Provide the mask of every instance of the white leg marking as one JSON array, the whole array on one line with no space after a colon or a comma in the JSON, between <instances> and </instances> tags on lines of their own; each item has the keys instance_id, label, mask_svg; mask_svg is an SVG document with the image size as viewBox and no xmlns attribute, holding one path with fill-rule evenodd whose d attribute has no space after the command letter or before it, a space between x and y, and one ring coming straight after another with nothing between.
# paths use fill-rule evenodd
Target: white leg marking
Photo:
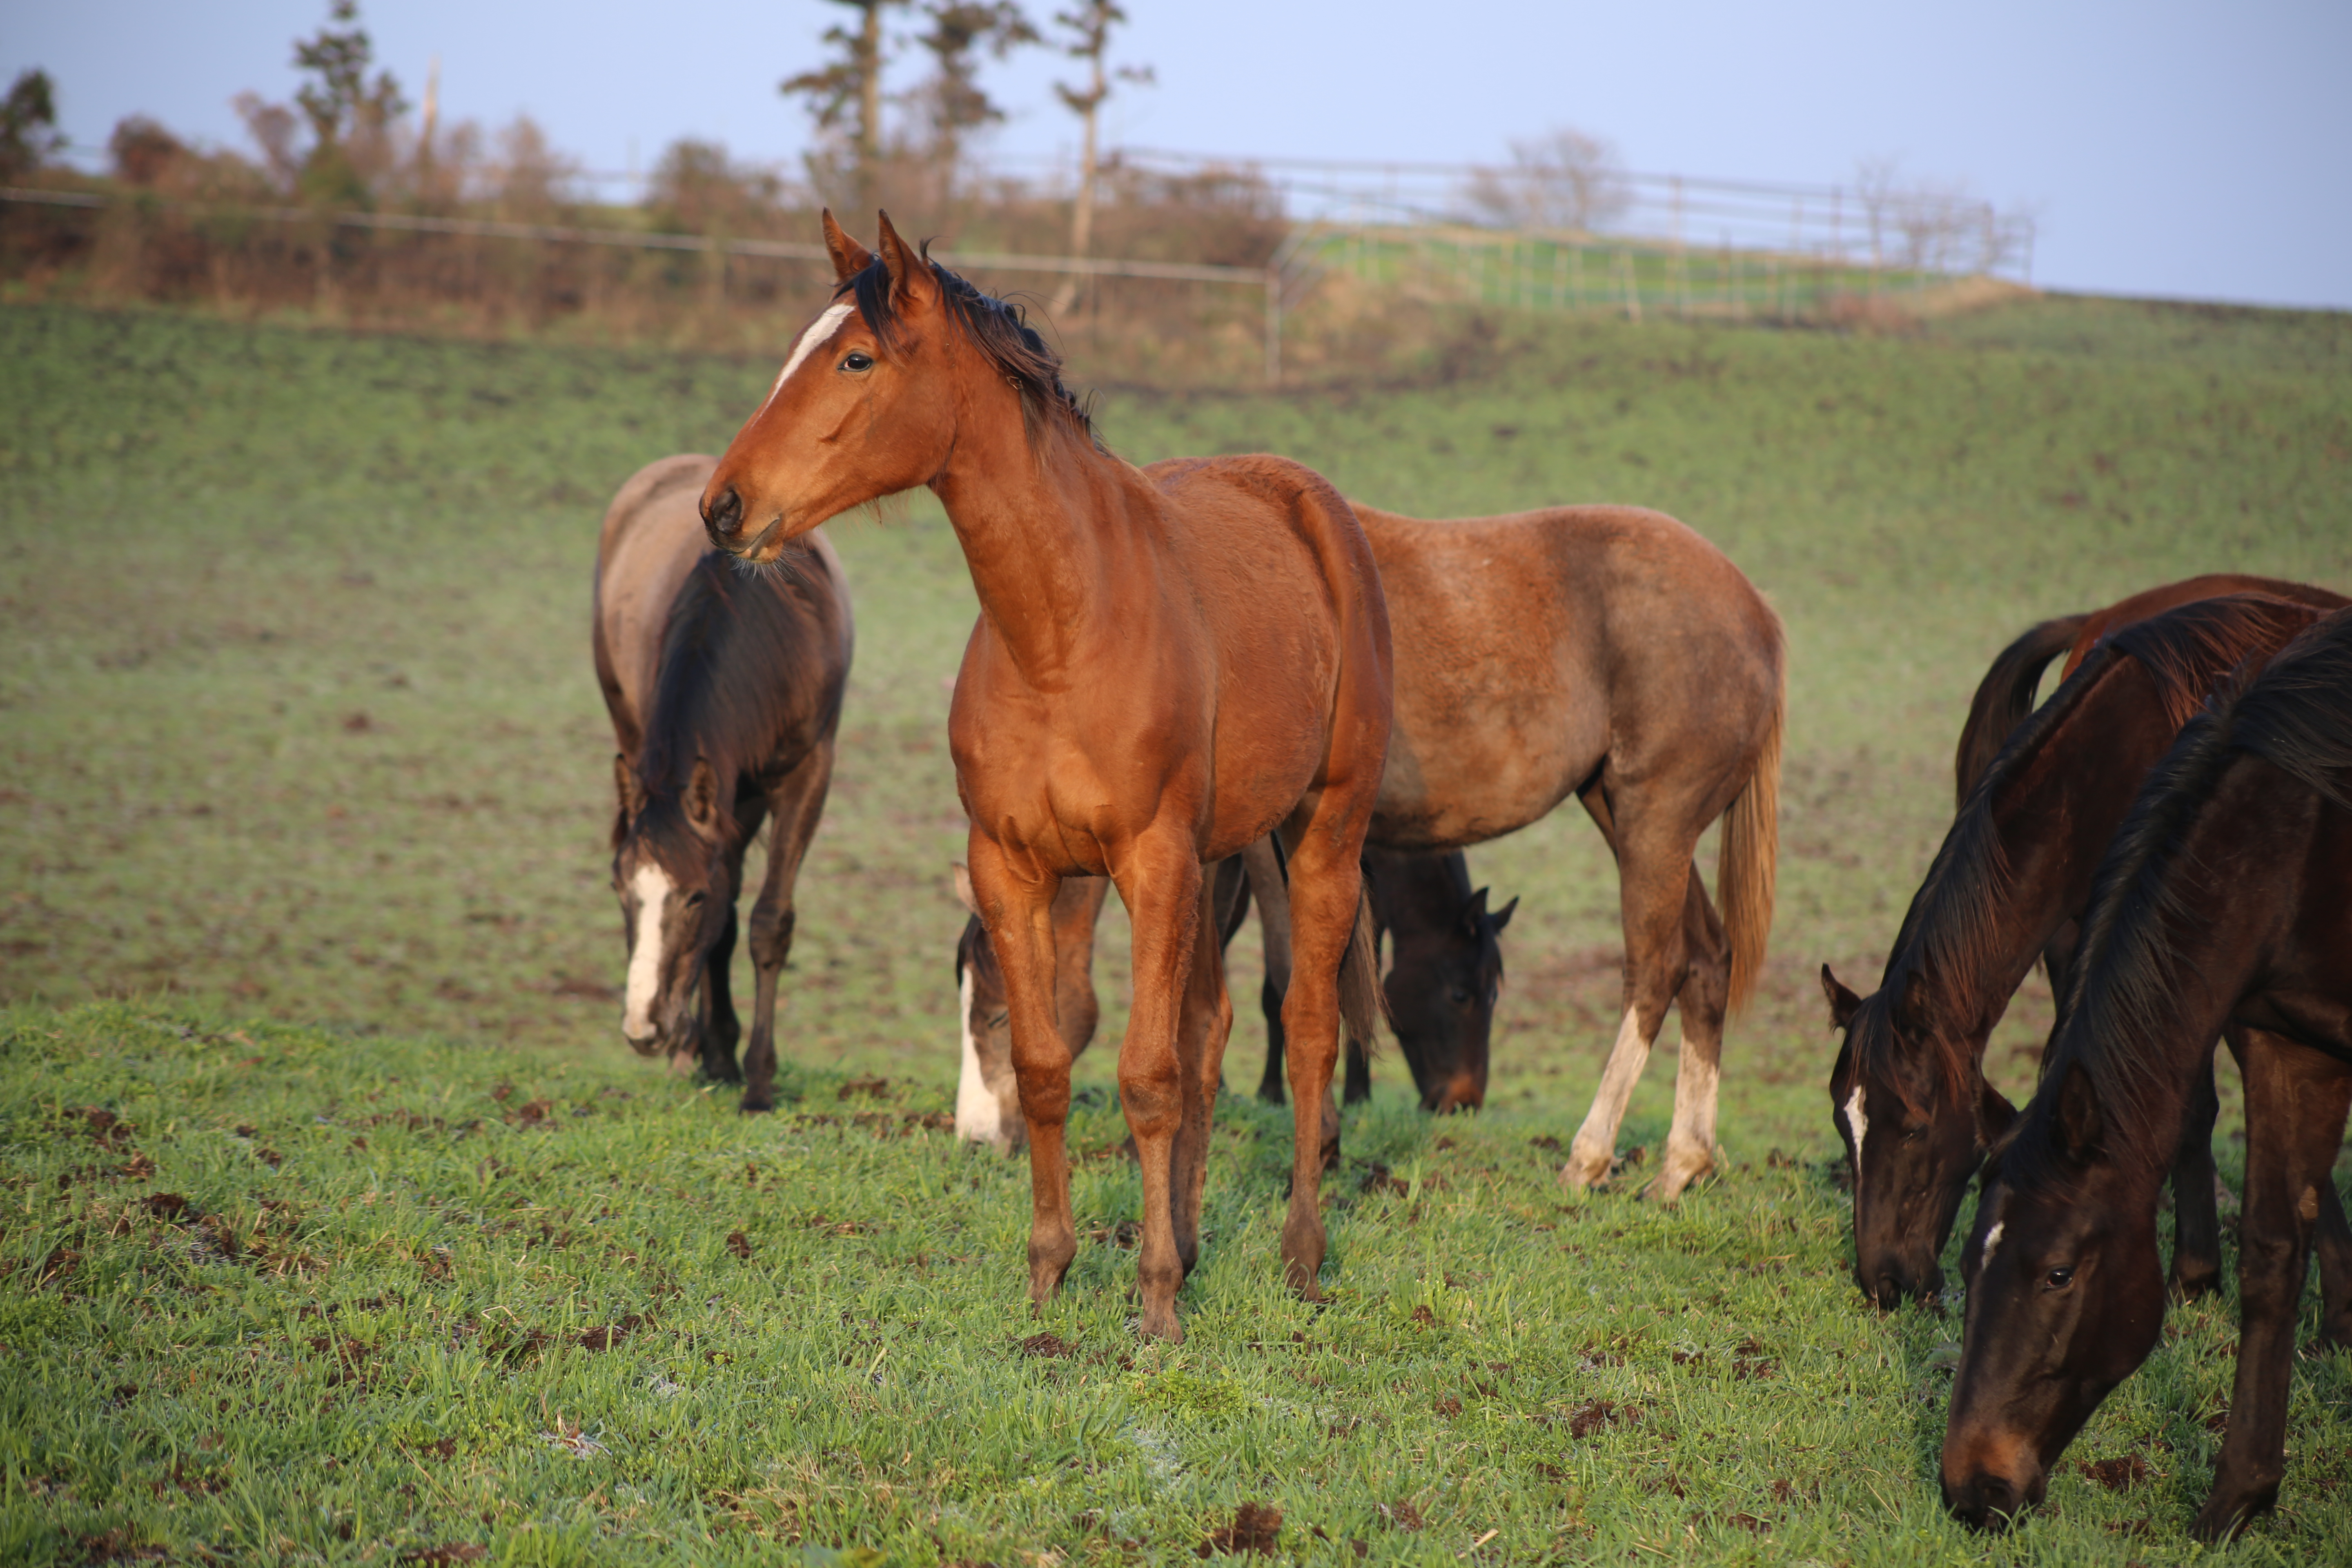
<instances>
[{"instance_id":1,"label":"white leg marking","mask_svg":"<svg viewBox=\"0 0 2352 1568\"><path fill-rule=\"evenodd\" d=\"M956 1105L956 1130L960 1139L1002 1146L1004 1134L1001 1104L987 1083L979 1057L973 1017L973 975L968 965L960 978L960 1016L961 1022L961 1061Z\"/></svg>"},{"instance_id":2,"label":"white leg marking","mask_svg":"<svg viewBox=\"0 0 2352 1568\"><path fill-rule=\"evenodd\" d=\"M1654 1190L1657 1196L1671 1201L1688 1183L1712 1168L1720 1063L1695 1048L1686 1029L1679 1046L1675 1108L1667 1141L1666 1160Z\"/></svg>"},{"instance_id":3,"label":"white leg marking","mask_svg":"<svg viewBox=\"0 0 2352 1568\"><path fill-rule=\"evenodd\" d=\"M1645 1066L1652 1042L1641 1033L1637 1008L1627 1009L1591 1107L1572 1144L1570 1162L1563 1174L1570 1181L1589 1184L1604 1177L1613 1156L1616 1135L1632 1094Z\"/></svg>"},{"instance_id":4,"label":"white leg marking","mask_svg":"<svg viewBox=\"0 0 2352 1568\"><path fill-rule=\"evenodd\" d=\"M624 1034L632 1040L645 1040L654 1033L650 1012L658 988L662 962L662 932L664 910L673 886L666 873L656 864L640 865L631 882L638 901L635 929L626 981Z\"/></svg>"},{"instance_id":5,"label":"white leg marking","mask_svg":"<svg viewBox=\"0 0 2352 1568\"><path fill-rule=\"evenodd\" d=\"M854 302L845 300L832 305L805 331L792 351L760 411L763 413L789 379L814 352L832 337L840 325L856 309Z\"/></svg>"},{"instance_id":6,"label":"white leg marking","mask_svg":"<svg viewBox=\"0 0 2352 1568\"><path fill-rule=\"evenodd\" d=\"M1857 1205L1859 1201L1863 1152L1868 1123L1864 1109L1865 1087L1857 1083L1845 1102L1844 1110L1853 1145L1854 1160L1854 1190Z\"/></svg>"}]
</instances>

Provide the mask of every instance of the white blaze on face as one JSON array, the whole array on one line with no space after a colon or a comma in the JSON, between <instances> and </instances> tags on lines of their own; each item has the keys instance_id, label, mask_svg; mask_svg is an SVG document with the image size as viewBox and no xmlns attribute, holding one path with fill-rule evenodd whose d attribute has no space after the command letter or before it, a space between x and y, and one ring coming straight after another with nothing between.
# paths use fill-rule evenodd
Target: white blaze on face
<instances>
[{"instance_id":1,"label":"white blaze on face","mask_svg":"<svg viewBox=\"0 0 2352 1568\"><path fill-rule=\"evenodd\" d=\"M762 412L793 375L814 353L830 339L847 317L856 310L855 303L845 300L829 307L803 333L793 348L762 405Z\"/></svg>"},{"instance_id":2,"label":"white blaze on face","mask_svg":"<svg viewBox=\"0 0 2352 1568\"><path fill-rule=\"evenodd\" d=\"M1864 1107L1865 1087L1858 1083L1852 1091L1844 1106L1844 1111L1853 1145L1855 1189L1859 1191L1864 1144L1868 1123Z\"/></svg>"},{"instance_id":3,"label":"white blaze on face","mask_svg":"<svg viewBox=\"0 0 2352 1568\"><path fill-rule=\"evenodd\" d=\"M1997 1220L1989 1229L1979 1258L1979 1270L1990 1266L2003 1235L2005 1221Z\"/></svg>"},{"instance_id":4,"label":"white blaze on face","mask_svg":"<svg viewBox=\"0 0 2352 1568\"><path fill-rule=\"evenodd\" d=\"M960 1016L961 1023L961 1061L956 1106L956 1131L961 1140L1001 1144L1004 1135L1002 1108L994 1093L988 1088L978 1054L973 1009L974 981L971 965L964 966L960 981Z\"/></svg>"},{"instance_id":5,"label":"white blaze on face","mask_svg":"<svg viewBox=\"0 0 2352 1568\"><path fill-rule=\"evenodd\" d=\"M640 865L630 883L637 903L625 994L624 1029L629 1038L641 1041L654 1035L651 1011L658 988L661 971L663 916L674 884L657 864Z\"/></svg>"}]
</instances>

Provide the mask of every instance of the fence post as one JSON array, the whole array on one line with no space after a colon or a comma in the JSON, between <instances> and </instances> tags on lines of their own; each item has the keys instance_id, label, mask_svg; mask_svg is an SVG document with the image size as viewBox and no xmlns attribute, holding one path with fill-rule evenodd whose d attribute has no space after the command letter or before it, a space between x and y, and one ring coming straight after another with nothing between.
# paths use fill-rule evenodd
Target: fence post
<instances>
[{"instance_id":1,"label":"fence post","mask_svg":"<svg viewBox=\"0 0 2352 1568\"><path fill-rule=\"evenodd\" d=\"M1282 279L1279 265L1271 265L1265 270L1264 286L1265 297L1265 366L1266 384L1269 388L1279 388L1281 372Z\"/></svg>"}]
</instances>

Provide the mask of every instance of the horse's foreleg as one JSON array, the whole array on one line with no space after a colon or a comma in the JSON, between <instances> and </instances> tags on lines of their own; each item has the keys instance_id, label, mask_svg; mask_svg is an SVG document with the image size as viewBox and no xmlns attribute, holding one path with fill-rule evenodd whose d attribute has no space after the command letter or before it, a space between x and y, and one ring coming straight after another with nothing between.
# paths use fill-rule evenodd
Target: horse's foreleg
<instances>
[{"instance_id":1,"label":"horse's foreleg","mask_svg":"<svg viewBox=\"0 0 2352 1568\"><path fill-rule=\"evenodd\" d=\"M696 1049L702 1076L713 1082L734 1082L740 1076L735 1054L741 1032L731 993L731 963L740 931L734 895L740 885L740 862L730 866L729 904L721 931L705 959L704 1000Z\"/></svg>"},{"instance_id":2,"label":"horse's foreleg","mask_svg":"<svg viewBox=\"0 0 2352 1568\"><path fill-rule=\"evenodd\" d=\"M2211 1053L2194 1077L2184 1117L2181 1140L2172 1168L2176 1237L2168 1276L2171 1288L2187 1299L2208 1294L2219 1286L2221 1267L2215 1166L2210 1143L2219 1112Z\"/></svg>"},{"instance_id":3,"label":"horse's foreleg","mask_svg":"<svg viewBox=\"0 0 2352 1568\"><path fill-rule=\"evenodd\" d=\"M1731 970L1730 950L1727 935L1694 865L1689 873L1684 921L1685 942L1691 957L1678 1002L1682 1033L1678 1061L1675 1104L1662 1168L1651 1193L1662 1202L1674 1203L1687 1185L1714 1170L1720 1057Z\"/></svg>"},{"instance_id":4,"label":"horse's foreleg","mask_svg":"<svg viewBox=\"0 0 2352 1568\"><path fill-rule=\"evenodd\" d=\"M1574 1140L1560 1178L1568 1185L1589 1188L1606 1178L1613 1163L1617 1133L1666 1011L1681 988L1685 973L1685 920L1695 836L1648 831L1622 804L1609 801L1596 788L1583 801L1616 852L1621 883L1621 910L1625 945L1625 1012L1591 1108Z\"/></svg>"},{"instance_id":5,"label":"horse's foreleg","mask_svg":"<svg viewBox=\"0 0 2352 1568\"><path fill-rule=\"evenodd\" d=\"M1187 1078L1188 1098L1174 1152L1175 1185L1173 1224L1179 1259L1188 1278L1198 1259L1200 1220L1215 1104L1222 1087L1222 1060L1231 1034L1233 1010L1225 983L1223 943L1208 940L1207 915L1219 917L1218 935L1223 934L1223 918L1231 906L1219 907L1219 896L1230 890L1206 878L1203 934L1196 938L1182 1007L1181 1058L1191 1064Z\"/></svg>"},{"instance_id":6,"label":"horse's foreleg","mask_svg":"<svg viewBox=\"0 0 2352 1568\"><path fill-rule=\"evenodd\" d=\"M1289 984L1291 967L1289 899L1284 869L1271 835L1247 847L1241 858L1259 914L1265 957L1265 972L1260 998L1267 1033L1267 1051L1257 1098L1275 1106L1285 1103L1285 1032L1282 1011Z\"/></svg>"},{"instance_id":7,"label":"horse's foreleg","mask_svg":"<svg viewBox=\"0 0 2352 1568\"><path fill-rule=\"evenodd\" d=\"M1340 1033L1339 972L1353 937L1361 895L1360 844L1333 843L1338 837L1318 822L1301 836L1290 863L1292 976L1283 1011L1294 1127L1294 1167L1282 1246L1286 1281L1309 1301L1322 1299L1318 1278L1328 1248L1318 1194L1326 1146L1337 1128L1326 1128Z\"/></svg>"},{"instance_id":8,"label":"horse's foreleg","mask_svg":"<svg viewBox=\"0 0 2352 1568\"><path fill-rule=\"evenodd\" d=\"M1171 837L1138 843L1125 866L1113 868L1132 922L1133 998L1129 1024L1118 1067L1121 1104L1134 1142L1141 1179L1144 1213L1138 1267L1142 1306L1140 1331L1145 1336L1181 1342L1174 1301L1186 1268L1178 1240L1175 1194L1191 1172L1179 1169L1179 1152L1200 1112L1198 1041L1187 1039L1182 1015L1195 959L1195 942L1214 946L1214 931L1202 929L1205 903L1202 869L1191 845Z\"/></svg>"},{"instance_id":9,"label":"horse's foreleg","mask_svg":"<svg viewBox=\"0 0 2352 1568\"><path fill-rule=\"evenodd\" d=\"M2230 1533L2247 1518L2273 1505L2283 1475L2288 1395L2299 1303L2308 1266L2310 1245L2322 1211L2321 1187L2330 1183L2352 1093L2352 1079L2339 1065L2262 1030L2248 1030L2243 1059L2248 1136L2245 1191L2241 1226L2241 1334L2228 1425L2210 1497L2192 1524L2192 1534L2208 1542Z\"/></svg>"},{"instance_id":10,"label":"horse's foreleg","mask_svg":"<svg viewBox=\"0 0 2352 1568\"><path fill-rule=\"evenodd\" d=\"M763 882L751 914L750 950L754 967L755 991L751 1038L743 1067L746 1085L740 1107L746 1113L772 1110L776 1065L775 1016L782 970L787 963L796 927L795 890L798 873L818 826L828 791L835 748L829 738L819 744L770 791L767 803L772 825Z\"/></svg>"},{"instance_id":11,"label":"horse's foreleg","mask_svg":"<svg viewBox=\"0 0 2352 1568\"><path fill-rule=\"evenodd\" d=\"M1003 850L975 831L970 840L969 868L974 892L1004 984L1012 1039L1010 1050L1029 1142L1034 1216L1027 1255L1030 1300L1040 1304L1057 1289L1076 1251L1066 1142L1072 1058L1055 1017L1055 942L1051 912L1057 882L1017 879Z\"/></svg>"}]
</instances>

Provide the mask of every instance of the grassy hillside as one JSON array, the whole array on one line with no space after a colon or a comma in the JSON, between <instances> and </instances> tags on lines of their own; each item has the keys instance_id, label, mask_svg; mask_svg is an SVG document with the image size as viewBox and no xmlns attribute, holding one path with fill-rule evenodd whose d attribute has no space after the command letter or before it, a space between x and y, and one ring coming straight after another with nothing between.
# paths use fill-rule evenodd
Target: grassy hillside
<instances>
[{"instance_id":1,"label":"grassy hillside","mask_svg":"<svg viewBox=\"0 0 2352 1568\"><path fill-rule=\"evenodd\" d=\"M67 1559L142 1544L341 1559L471 1542L519 1559L751 1555L761 1533L920 1560L1188 1554L1244 1500L1282 1505L1284 1550L1426 1561L1479 1554L1960 1560L1985 1549L1939 1521L1930 1478L1951 1320L1865 1318L1843 1279L1817 963L1868 980L1944 825L1959 710L1989 656L2029 620L2202 569L2252 569L2352 585L2352 327L2345 320L2049 300L1894 339L1524 321L1437 383L1292 398L1112 393L1100 423L1123 456L1274 448L1311 462L1363 499L1433 516L1603 498L1662 506L1719 542L1787 618L1792 662L1780 910L1765 992L1726 1050L1727 1177L1668 1216L1622 1194L1561 1199L1532 1140L1567 1137L1589 1098L1618 1010L1614 875L1574 812L1473 855L1474 872L1524 905L1510 931L1493 1110L1433 1128L1388 1082L1334 1182L1339 1305L1318 1316L1273 1289L1280 1133L1249 1104L1224 1110L1209 1263L1182 1300L1195 1333L1181 1353L1137 1351L1123 1329L1131 1253L1087 1248L1065 1300L1036 1323L1017 1309L1025 1174L922 1129L953 1083L949 861L961 847L941 720L972 604L952 539L929 500L835 525L860 610L859 647L833 806L808 866L782 1032L794 1107L758 1124L625 1055L614 1026L622 953L604 865L611 742L587 665L587 572L604 498L646 458L722 445L773 373L770 363L301 333L161 316L0 310L0 999L14 1000L0 1048L0 1341L9 1347L0 1554ZM2200 1309L2077 1444L2083 1458L2142 1454L2154 1479L2114 1494L2069 1471L2046 1517L1997 1553L2063 1562L2173 1558L2205 1480L2232 1319ZM2286 1513L2242 1550L2296 1553L2344 1534L2341 1358L2300 1363ZM2021 1091L2048 1005L2029 990L1994 1045L1996 1076ZM1137 1203L1129 1166L1088 1163L1079 1208L1107 1237ZM1085 1148L1117 1142L1108 1048L1087 1058ZM1656 1146L1672 1092L1669 1058L1637 1095L1625 1142ZM1107 921L1106 1037L1124 1022L1121 925ZM1230 1077L1249 1080L1263 1035L1244 1018Z\"/></svg>"}]
</instances>

